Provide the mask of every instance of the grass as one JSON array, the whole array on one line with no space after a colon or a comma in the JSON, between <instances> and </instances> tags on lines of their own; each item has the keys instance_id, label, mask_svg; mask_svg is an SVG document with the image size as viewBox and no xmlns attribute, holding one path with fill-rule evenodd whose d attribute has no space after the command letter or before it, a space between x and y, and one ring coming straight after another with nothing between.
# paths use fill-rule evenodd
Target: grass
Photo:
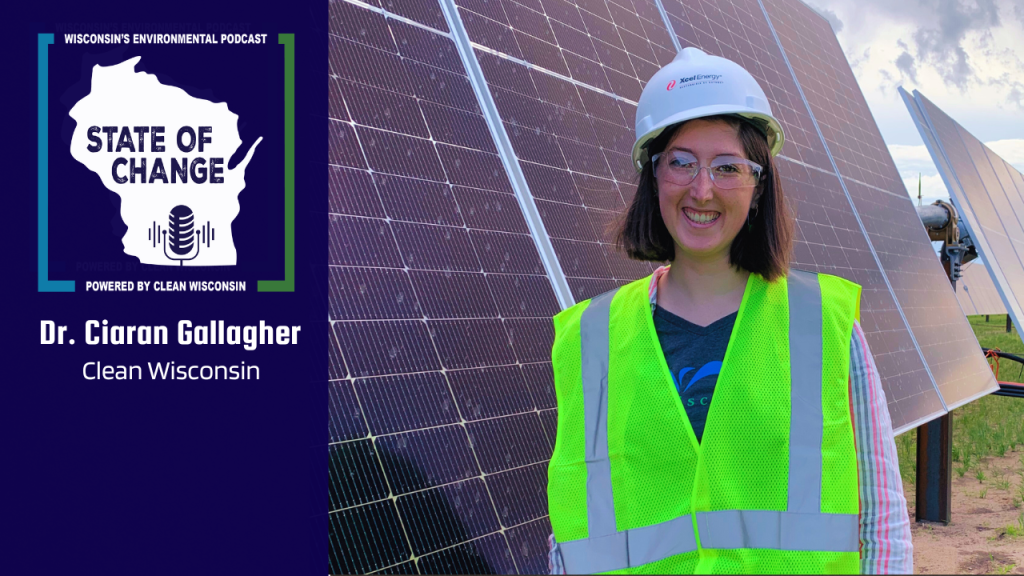
<instances>
[{"instance_id":1,"label":"grass","mask_svg":"<svg viewBox=\"0 0 1024 576\"><path fill-rule=\"evenodd\" d=\"M959 478L969 473L983 483L988 476L981 464L983 458L998 456L1024 449L1024 399L995 396L989 395L953 410L953 454L954 470ZM1005 332L1006 315L992 315L986 324L984 315L968 317L981 346L1024 356L1024 345L1014 328L1009 334ZM912 487L916 481L916 430L911 430L895 438L902 479ZM1003 360L999 377L1000 381L1024 382L1024 370L1016 363ZM1022 484L1017 499L1024 502L1024 452L1018 455L1019 468L1016 473L1021 477ZM995 485L1002 490L1008 482L1002 477ZM1024 524L1018 529L1024 531Z\"/></svg>"}]
</instances>

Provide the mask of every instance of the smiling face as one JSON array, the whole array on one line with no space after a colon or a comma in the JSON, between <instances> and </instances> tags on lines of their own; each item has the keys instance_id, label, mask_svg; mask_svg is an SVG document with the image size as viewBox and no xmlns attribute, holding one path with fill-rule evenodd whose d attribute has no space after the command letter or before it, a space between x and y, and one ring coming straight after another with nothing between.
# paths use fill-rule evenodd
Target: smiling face
<instances>
[{"instance_id":1,"label":"smiling face","mask_svg":"<svg viewBox=\"0 0 1024 576\"><path fill-rule=\"evenodd\" d=\"M694 261L708 261L721 258L728 259L731 243L746 223L757 187L751 186L722 190L713 184L707 170L702 170L690 184L681 186L659 176L657 180L658 199L663 222L674 240L676 259L681 256ZM663 152L667 154L675 150L687 152L696 157L702 166L707 166L715 158L721 156L747 157L736 128L724 122L696 119L687 122L674 134Z\"/></svg>"}]
</instances>

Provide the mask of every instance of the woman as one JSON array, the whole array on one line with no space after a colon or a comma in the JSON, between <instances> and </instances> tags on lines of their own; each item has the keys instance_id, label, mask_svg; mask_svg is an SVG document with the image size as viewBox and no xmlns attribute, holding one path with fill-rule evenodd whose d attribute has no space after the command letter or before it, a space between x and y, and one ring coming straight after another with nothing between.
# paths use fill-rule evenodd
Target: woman
<instances>
[{"instance_id":1,"label":"woman","mask_svg":"<svg viewBox=\"0 0 1024 576\"><path fill-rule=\"evenodd\" d=\"M783 144L783 133L755 79L736 64L689 47L651 79L640 98L633 158L640 172L638 190L620 228L617 242L632 259L670 263L650 276L573 306L555 317L556 336L552 354L559 413L556 445L549 467L548 501L552 528L552 571L576 573L912 573L912 546L891 424L877 372L858 323L860 287L839 277L789 270L793 226L773 160Z\"/></svg>"}]
</instances>

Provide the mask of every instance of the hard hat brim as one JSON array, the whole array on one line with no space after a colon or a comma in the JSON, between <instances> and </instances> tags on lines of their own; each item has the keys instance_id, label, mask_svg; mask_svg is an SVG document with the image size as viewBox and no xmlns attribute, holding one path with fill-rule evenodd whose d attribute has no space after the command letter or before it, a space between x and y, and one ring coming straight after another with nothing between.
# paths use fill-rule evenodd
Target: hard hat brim
<instances>
[{"instance_id":1,"label":"hard hat brim","mask_svg":"<svg viewBox=\"0 0 1024 576\"><path fill-rule=\"evenodd\" d=\"M662 120L658 124L647 129L642 137L638 138L632 149L632 157L635 169L640 172L645 164L650 158L646 147L649 142L656 138L667 128L685 121L710 116L730 114L765 123L768 129L766 135L768 139L772 156L776 156L782 149L784 142L784 132L778 121L770 115L752 108L738 107L734 105L710 105L686 110Z\"/></svg>"}]
</instances>

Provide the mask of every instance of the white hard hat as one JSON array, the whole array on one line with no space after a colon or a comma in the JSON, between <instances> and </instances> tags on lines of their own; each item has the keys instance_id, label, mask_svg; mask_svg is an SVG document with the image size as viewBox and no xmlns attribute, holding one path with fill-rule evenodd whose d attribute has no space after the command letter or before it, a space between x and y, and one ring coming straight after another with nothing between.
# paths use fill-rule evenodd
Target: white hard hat
<instances>
[{"instance_id":1,"label":"white hard hat","mask_svg":"<svg viewBox=\"0 0 1024 576\"><path fill-rule=\"evenodd\" d=\"M725 58L709 55L695 47L687 47L677 54L673 61L659 70L645 86L638 103L635 127L637 137L632 150L632 157L636 168L639 172L650 157L645 146L669 126L691 119L715 115L731 114L740 116L751 121L765 132L773 156L778 154L783 145L784 137L782 127L773 115L764 92L751 74L738 64Z\"/></svg>"}]
</instances>

